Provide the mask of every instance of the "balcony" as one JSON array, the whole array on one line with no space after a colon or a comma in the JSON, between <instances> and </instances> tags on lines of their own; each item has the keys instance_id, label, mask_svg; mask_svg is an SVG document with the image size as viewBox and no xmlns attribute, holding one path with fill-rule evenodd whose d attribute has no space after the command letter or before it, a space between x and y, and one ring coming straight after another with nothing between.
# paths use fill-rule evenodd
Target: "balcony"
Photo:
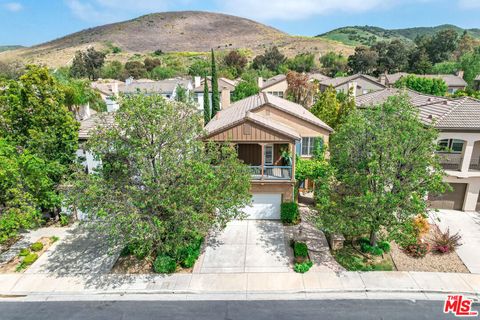
<instances>
[{"instance_id":1,"label":"balcony","mask_svg":"<svg viewBox=\"0 0 480 320\"><path fill-rule=\"evenodd\" d=\"M459 153L437 153L439 160L440 165L446 170L460 171L461 169L462 162L463 158L463 155Z\"/></svg>"},{"instance_id":2,"label":"balcony","mask_svg":"<svg viewBox=\"0 0 480 320\"><path fill-rule=\"evenodd\" d=\"M252 176L252 180L292 180L292 166L249 166Z\"/></svg>"}]
</instances>

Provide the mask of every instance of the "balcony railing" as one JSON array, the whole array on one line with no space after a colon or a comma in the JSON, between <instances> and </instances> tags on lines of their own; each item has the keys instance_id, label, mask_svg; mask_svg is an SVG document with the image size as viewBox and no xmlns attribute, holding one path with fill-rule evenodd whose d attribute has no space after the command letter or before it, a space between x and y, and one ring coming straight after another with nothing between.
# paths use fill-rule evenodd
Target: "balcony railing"
<instances>
[{"instance_id":1,"label":"balcony railing","mask_svg":"<svg viewBox=\"0 0 480 320\"><path fill-rule=\"evenodd\" d=\"M439 158L439 162L441 165L445 170L456 170L460 171L461 169L462 162L463 158L463 154L449 153L437 153L437 154Z\"/></svg>"},{"instance_id":2,"label":"balcony railing","mask_svg":"<svg viewBox=\"0 0 480 320\"><path fill-rule=\"evenodd\" d=\"M250 166L251 173L252 177L252 180L292 180L292 167L290 166Z\"/></svg>"},{"instance_id":3,"label":"balcony railing","mask_svg":"<svg viewBox=\"0 0 480 320\"><path fill-rule=\"evenodd\" d=\"M471 170L480 170L480 157L475 157L477 158L472 158L470 163L469 168Z\"/></svg>"}]
</instances>

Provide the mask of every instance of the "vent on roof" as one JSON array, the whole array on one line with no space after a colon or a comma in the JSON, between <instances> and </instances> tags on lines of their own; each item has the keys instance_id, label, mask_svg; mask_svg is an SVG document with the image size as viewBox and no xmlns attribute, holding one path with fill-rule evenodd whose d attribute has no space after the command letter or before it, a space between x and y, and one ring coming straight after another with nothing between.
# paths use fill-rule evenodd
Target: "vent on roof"
<instances>
[{"instance_id":1,"label":"vent on roof","mask_svg":"<svg viewBox=\"0 0 480 320\"><path fill-rule=\"evenodd\" d=\"M433 115L429 114L431 115L428 115L428 119L433 119Z\"/></svg>"},{"instance_id":2,"label":"vent on roof","mask_svg":"<svg viewBox=\"0 0 480 320\"><path fill-rule=\"evenodd\" d=\"M430 97L426 100L429 102L433 101L434 100Z\"/></svg>"},{"instance_id":3,"label":"vent on roof","mask_svg":"<svg viewBox=\"0 0 480 320\"><path fill-rule=\"evenodd\" d=\"M444 103L442 104L447 105L448 104L448 100L446 100L442 102Z\"/></svg>"}]
</instances>

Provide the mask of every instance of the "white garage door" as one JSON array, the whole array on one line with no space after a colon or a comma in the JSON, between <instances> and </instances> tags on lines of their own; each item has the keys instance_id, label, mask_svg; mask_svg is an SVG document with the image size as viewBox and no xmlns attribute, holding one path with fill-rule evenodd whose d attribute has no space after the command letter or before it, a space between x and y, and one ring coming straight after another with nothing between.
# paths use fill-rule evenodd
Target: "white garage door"
<instances>
[{"instance_id":1,"label":"white garage door","mask_svg":"<svg viewBox=\"0 0 480 320\"><path fill-rule=\"evenodd\" d=\"M252 205L245 207L244 212L248 215L246 219L260 219L279 220L280 218L281 194L253 194L252 199Z\"/></svg>"}]
</instances>

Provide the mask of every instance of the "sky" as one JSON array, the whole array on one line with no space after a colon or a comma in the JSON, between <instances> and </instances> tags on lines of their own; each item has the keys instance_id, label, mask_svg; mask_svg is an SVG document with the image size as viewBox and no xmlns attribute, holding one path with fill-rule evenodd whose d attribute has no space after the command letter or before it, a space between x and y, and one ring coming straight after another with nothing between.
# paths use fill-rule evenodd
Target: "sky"
<instances>
[{"instance_id":1,"label":"sky","mask_svg":"<svg viewBox=\"0 0 480 320\"><path fill-rule=\"evenodd\" d=\"M148 13L168 11L198 10L225 13L253 19L271 26L293 35L311 36L323 33L335 28L350 25L370 25L388 28L400 28L422 26L433 26L441 24L454 24L464 28L480 28L480 0L302 0L152 0L0 0L0 45L32 45L42 43L84 29L108 23L123 21Z\"/></svg>"}]
</instances>

